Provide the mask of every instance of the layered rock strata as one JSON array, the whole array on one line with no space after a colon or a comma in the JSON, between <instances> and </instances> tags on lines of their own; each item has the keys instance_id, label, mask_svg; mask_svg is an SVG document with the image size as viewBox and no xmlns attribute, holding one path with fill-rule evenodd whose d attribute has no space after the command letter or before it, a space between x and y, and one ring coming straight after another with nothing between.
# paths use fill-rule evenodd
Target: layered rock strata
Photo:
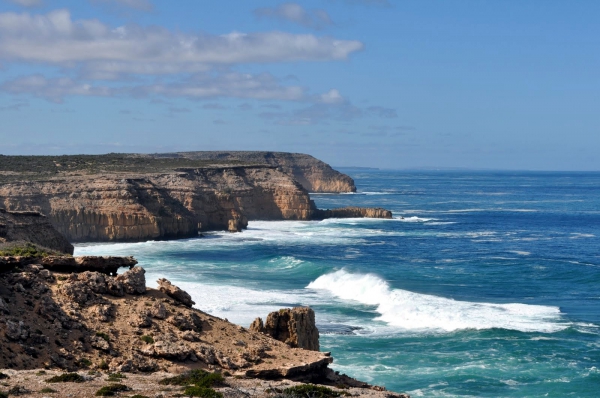
<instances>
[{"instance_id":1,"label":"layered rock strata","mask_svg":"<svg viewBox=\"0 0 600 398\"><path fill-rule=\"evenodd\" d=\"M21 243L31 243L56 252L63 253L72 254L74 249L67 239L55 230L48 218L37 212L33 211L10 211L0 208L0 244Z\"/></svg>"},{"instance_id":2,"label":"layered rock strata","mask_svg":"<svg viewBox=\"0 0 600 398\"><path fill-rule=\"evenodd\" d=\"M247 163L266 164L276 167L285 173L292 176L309 192L330 193L356 192L354 181L348 176L335 170L329 165L307 154L278 152L242 151L205 151L201 152L185 152L155 155L163 157L168 156L177 156L189 159L202 160L234 161Z\"/></svg>"},{"instance_id":3,"label":"layered rock strata","mask_svg":"<svg viewBox=\"0 0 600 398\"><path fill-rule=\"evenodd\" d=\"M198 169L181 169L168 173L76 176L39 181L10 182L0 186L0 204L13 211L32 210L46 214L58 231L71 242L88 241L134 241L191 237L205 230L240 230L247 226L248 219L275 220L309 220L315 207L305 190L288 175L270 166L249 167L213 167Z\"/></svg>"},{"instance_id":4,"label":"layered rock strata","mask_svg":"<svg viewBox=\"0 0 600 398\"><path fill-rule=\"evenodd\" d=\"M262 333L287 344L291 347L297 347L309 350L319 351L319 333L315 323L315 313L310 307L296 307L291 309L282 309L278 311L272 312L268 315L264 324L261 318L256 318L250 326L250 330Z\"/></svg>"}]
</instances>

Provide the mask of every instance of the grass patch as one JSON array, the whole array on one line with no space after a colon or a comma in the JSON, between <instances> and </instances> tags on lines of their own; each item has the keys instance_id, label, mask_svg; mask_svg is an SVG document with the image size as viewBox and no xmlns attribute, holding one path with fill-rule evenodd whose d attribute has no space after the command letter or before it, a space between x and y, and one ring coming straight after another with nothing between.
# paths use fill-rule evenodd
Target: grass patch
<instances>
[{"instance_id":1,"label":"grass patch","mask_svg":"<svg viewBox=\"0 0 600 398\"><path fill-rule=\"evenodd\" d=\"M0 256L14 256L33 257L37 258L41 257L45 257L56 254L55 252L45 250L31 243L25 243L24 245L20 245L6 248L0 250Z\"/></svg>"},{"instance_id":2,"label":"grass patch","mask_svg":"<svg viewBox=\"0 0 600 398\"><path fill-rule=\"evenodd\" d=\"M223 384L224 380L223 376L219 373L211 373L198 369L189 371L177 376L160 380L158 384L165 385L171 385L188 386L193 385L197 387L201 387L208 388L217 385Z\"/></svg>"},{"instance_id":3,"label":"grass patch","mask_svg":"<svg viewBox=\"0 0 600 398\"><path fill-rule=\"evenodd\" d=\"M120 392L129 391L129 387L123 384L110 384L112 385L105 386L99 389L95 394L97 396L113 396Z\"/></svg>"},{"instance_id":4,"label":"grass patch","mask_svg":"<svg viewBox=\"0 0 600 398\"><path fill-rule=\"evenodd\" d=\"M309 384L304 384L295 386L287 388L283 392L291 397L304 398L304 397L319 398L333 398L340 397L341 394L326 387Z\"/></svg>"},{"instance_id":5,"label":"grass patch","mask_svg":"<svg viewBox=\"0 0 600 398\"><path fill-rule=\"evenodd\" d=\"M146 335L144 335L140 337L141 340L148 344L153 344L154 342L154 340L152 336Z\"/></svg>"},{"instance_id":6,"label":"grass patch","mask_svg":"<svg viewBox=\"0 0 600 398\"><path fill-rule=\"evenodd\" d=\"M42 389L41 388L40 393L56 393L57 391L51 388L47 387L46 387Z\"/></svg>"},{"instance_id":7,"label":"grass patch","mask_svg":"<svg viewBox=\"0 0 600 398\"><path fill-rule=\"evenodd\" d=\"M57 376L55 376L46 380L44 380L48 383L68 382L72 382L79 383L86 381L84 377L76 373L64 373L64 374Z\"/></svg>"},{"instance_id":8,"label":"grass patch","mask_svg":"<svg viewBox=\"0 0 600 398\"><path fill-rule=\"evenodd\" d=\"M211 388L195 386L189 386L184 390L183 395L186 396L196 397L211 398L223 398L223 393L218 392Z\"/></svg>"}]
</instances>

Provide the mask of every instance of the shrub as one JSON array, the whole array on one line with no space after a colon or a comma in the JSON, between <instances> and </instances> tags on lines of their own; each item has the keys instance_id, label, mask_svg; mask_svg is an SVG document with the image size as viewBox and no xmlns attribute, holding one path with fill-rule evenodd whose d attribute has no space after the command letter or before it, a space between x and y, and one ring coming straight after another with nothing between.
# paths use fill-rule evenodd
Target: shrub
<instances>
[{"instance_id":1,"label":"shrub","mask_svg":"<svg viewBox=\"0 0 600 398\"><path fill-rule=\"evenodd\" d=\"M128 389L130 388L125 385L121 384L110 384L112 385L105 386L98 390L95 394L97 396L113 396L117 394L115 393L126 391L130 390Z\"/></svg>"},{"instance_id":2,"label":"shrub","mask_svg":"<svg viewBox=\"0 0 600 398\"><path fill-rule=\"evenodd\" d=\"M79 366L87 368L92 365L92 361L86 358L80 358L77 362L77 363Z\"/></svg>"},{"instance_id":3,"label":"shrub","mask_svg":"<svg viewBox=\"0 0 600 398\"><path fill-rule=\"evenodd\" d=\"M98 367L100 368L98 369L105 370L109 369L109 365L105 362L107 361L102 360Z\"/></svg>"},{"instance_id":4,"label":"shrub","mask_svg":"<svg viewBox=\"0 0 600 398\"><path fill-rule=\"evenodd\" d=\"M44 388L39 391L42 393L56 393L57 391L51 388L47 387Z\"/></svg>"},{"instance_id":5,"label":"shrub","mask_svg":"<svg viewBox=\"0 0 600 398\"><path fill-rule=\"evenodd\" d=\"M154 342L154 340L152 336L146 335L144 335L140 337L142 341L143 341L148 344L153 344Z\"/></svg>"},{"instance_id":6,"label":"shrub","mask_svg":"<svg viewBox=\"0 0 600 398\"><path fill-rule=\"evenodd\" d=\"M8 398L8 394L4 392L0 391L0 398Z\"/></svg>"},{"instance_id":7,"label":"shrub","mask_svg":"<svg viewBox=\"0 0 600 398\"><path fill-rule=\"evenodd\" d=\"M117 382L122 380L123 379L127 378L126 376L120 373L112 373L108 375L108 381L112 381Z\"/></svg>"},{"instance_id":8,"label":"shrub","mask_svg":"<svg viewBox=\"0 0 600 398\"><path fill-rule=\"evenodd\" d=\"M305 397L320 398L331 398L340 397L341 394L326 387L309 384L303 384L284 389L284 393L289 395L291 397L296 397L301 398Z\"/></svg>"},{"instance_id":9,"label":"shrub","mask_svg":"<svg viewBox=\"0 0 600 398\"><path fill-rule=\"evenodd\" d=\"M132 398L150 398L148 397L143 395L137 394L131 397Z\"/></svg>"},{"instance_id":10,"label":"shrub","mask_svg":"<svg viewBox=\"0 0 600 398\"><path fill-rule=\"evenodd\" d=\"M209 398L223 398L223 393L218 392L211 388L195 386L188 386L184 391L184 396L198 397Z\"/></svg>"},{"instance_id":11,"label":"shrub","mask_svg":"<svg viewBox=\"0 0 600 398\"><path fill-rule=\"evenodd\" d=\"M108 342L110 342L110 338L108 334L103 332L96 332L96 336L101 338Z\"/></svg>"},{"instance_id":12,"label":"shrub","mask_svg":"<svg viewBox=\"0 0 600 398\"><path fill-rule=\"evenodd\" d=\"M182 374L177 376L160 380L158 384L165 385L176 385L185 386L194 385L194 386L207 388L224 383L223 376L219 373L210 373L203 370L197 369Z\"/></svg>"},{"instance_id":13,"label":"shrub","mask_svg":"<svg viewBox=\"0 0 600 398\"><path fill-rule=\"evenodd\" d=\"M45 380L48 383L67 382L71 382L80 383L85 381L84 377L76 373L64 373L64 374L57 376L55 376L49 379Z\"/></svg>"}]
</instances>

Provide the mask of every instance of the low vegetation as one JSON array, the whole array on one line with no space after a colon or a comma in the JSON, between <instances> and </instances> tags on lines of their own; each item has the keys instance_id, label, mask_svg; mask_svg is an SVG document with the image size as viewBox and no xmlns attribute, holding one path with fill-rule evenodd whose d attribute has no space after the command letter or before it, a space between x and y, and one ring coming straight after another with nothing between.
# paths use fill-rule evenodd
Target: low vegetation
<instances>
[{"instance_id":1,"label":"low vegetation","mask_svg":"<svg viewBox=\"0 0 600 398\"><path fill-rule=\"evenodd\" d=\"M113 396L120 392L129 391L129 387L123 384L110 384L112 385L105 386L99 389L95 394L97 396Z\"/></svg>"},{"instance_id":2,"label":"low vegetation","mask_svg":"<svg viewBox=\"0 0 600 398\"><path fill-rule=\"evenodd\" d=\"M214 390L212 387L224 384L224 377L219 373L210 373L199 369L187 372L177 376L163 379L159 381L159 384L164 385L170 385L187 386L184 392L184 396L212 398L223 398L222 394Z\"/></svg>"},{"instance_id":3,"label":"low vegetation","mask_svg":"<svg viewBox=\"0 0 600 398\"><path fill-rule=\"evenodd\" d=\"M65 373L60 375L52 377L46 380L44 380L48 383L68 382L72 382L79 383L86 381L84 377L76 373Z\"/></svg>"},{"instance_id":4,"label":"low vegetation","mask_svg":"<svg viewBox=\"0 0 600 398\"><path fill-rule=\"evenodd\" d=\"M304 398L308 397L315 398L333 398L340 397L342 394L331 389L326 387L309 384L302 384L287 388L283 390L284 396L291 398Z\"/></svg>"},{"instance_id":5,"label":"low vegetation","mask_svg":"<svg viewBox=\"0 0 600 398\"><path fill-rule=\"evenodd\" d=\"M0 256L13 256L32 257L36 258L45 257L56 254L55 252L45 249L43 249L33 244L29 243L24 243L26 244L13 246L0 247Z\"/></svg>"},{"instance_id":6,"label":"low vegetation","mask_svg":"<svg viewBox=\"0 0 600 398\"><path fill-rule=\"evenodd\" d=\"M181 168L198 168L227 165L245 165L250 163L230 160L197 160L176 156L160 156L133 154L120 154L113 153L101 155L74 155L52 156L10 156L0 155L0 183L28 180L33 182L66 175L92 175L104 173L134 172L139 173L166 172Z\"/></svg>"},{"instance_id":7,"label":"low vegetation","mask_svg":"<svg viewBox=\"0 0 600 398\"><path fill-rule=\"evenodd\" d=\"M195 386L189 386L183 392L184 396L198 397L207 398L223 398L223 393L218 392L211 388Z\"/></svg>"},{"instance_id":8,"label":"low vegetation","mask_svg":"<svg viewBox=\"0 0 600 398\"><path fill-rule=\"evenodd\" d=\"M148 344L153 344L154 342L154 340L152 336L146 335L144 335L140 337L142 341L143 341Z\"/></svg>"}]
</instances>

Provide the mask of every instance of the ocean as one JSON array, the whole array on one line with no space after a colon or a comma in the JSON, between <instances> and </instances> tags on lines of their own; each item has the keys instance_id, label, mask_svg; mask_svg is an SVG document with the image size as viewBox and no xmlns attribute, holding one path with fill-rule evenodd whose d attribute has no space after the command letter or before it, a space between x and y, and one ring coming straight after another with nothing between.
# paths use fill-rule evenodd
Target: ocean
<instances>
[{"instance_id":1,"label":"ocean","mask_svg":"<svg viewBox=\"0 0 600 398\"><path fill-rule=\"evenodd\" d=\"M157 279L164 276L190 293L199 309L247 327L253 319L283 307L307 305L315 309L322 351L331 351L335 360L331 368L359 379L416 397L600 397L600 173L542 172L401 171L344 169L356 181L357 194L310 194L320 208L351 206L383 207L393 211L393 220L357 219L331 219L318 222L290 221L250 221L248 230L241 233L212 232L195 239L119 244L77 244L75 255L134 255L147 271L148 284L154 286Z\"/></svg>"}]
</instances>

